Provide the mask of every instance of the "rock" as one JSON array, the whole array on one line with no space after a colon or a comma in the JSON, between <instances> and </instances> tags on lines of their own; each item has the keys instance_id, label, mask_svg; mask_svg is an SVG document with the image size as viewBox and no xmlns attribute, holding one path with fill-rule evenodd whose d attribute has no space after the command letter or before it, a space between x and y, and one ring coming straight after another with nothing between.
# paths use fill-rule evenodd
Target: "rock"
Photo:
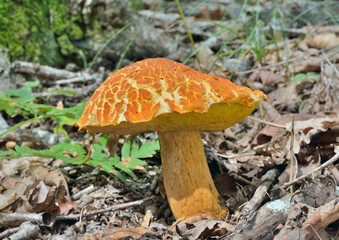
<instances>
[{"instance_id":1,"label":"rock","mask_svg":"<svg viewBox=\"0 0 339 240\"><path fill-rule=\"evenodd\" d=\"M11 64L8 58L7 52L7 48L6 50L4 50L0 48L0 94L4 91L9 90L11 81L10 78L10 74Z\"/></svg>"}]
</instances>

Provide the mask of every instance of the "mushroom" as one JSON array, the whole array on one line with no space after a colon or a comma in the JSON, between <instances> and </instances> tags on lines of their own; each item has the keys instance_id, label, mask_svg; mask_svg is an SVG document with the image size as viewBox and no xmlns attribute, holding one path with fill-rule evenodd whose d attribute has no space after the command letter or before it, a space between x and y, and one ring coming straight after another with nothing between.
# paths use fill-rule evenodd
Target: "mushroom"
<instances>
[{"instance_id":1,"label":"mushroom","mask_svg":"<svg viewBox=\"0 0 339 240\"><path fill-rule=\"evenodd\" d=\"M257 107L259 100L266 100L267 96L262 92L257 90L253 91L246 87L236 85L229 80L198 72L180 63L162 58L155 58L140 61L117 71L107 78L103 84L97 89L87 103L82 115L77 124L80 131L85 130L91 133L132 134L157 131L161 150L163 178L169 204L176 219L200 213L211 213L217 217L224 217L227 212L227 208L219 204L219 195L214 185L207 163L201 138L200 131L215 131L225 129L245 119Z\"/></svg>"}]
</instances>

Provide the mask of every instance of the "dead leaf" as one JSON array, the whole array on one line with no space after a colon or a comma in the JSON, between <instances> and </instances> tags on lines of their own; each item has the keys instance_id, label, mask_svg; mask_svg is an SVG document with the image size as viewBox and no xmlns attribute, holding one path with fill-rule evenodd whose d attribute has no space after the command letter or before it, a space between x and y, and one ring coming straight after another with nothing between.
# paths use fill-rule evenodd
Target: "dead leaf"
<instances>
[{"instance_id":1,"label":"dead leaf","mask_svg":"<svg viewBox=\"0 0 339 240\"><path fill-rule=\"evenodd\" d=\"M315 29L317 33L326 33L324 32L331 33L335 33L339 34L339 26L337 25L333 25L331 26L320 26Z\"/></svg>"},{"instance_id":2,"label":"dead leaf","mask_svg":"<svg viewBox=\"0 0 339 240\"><path fill-rule=\"evenodd\" d=\"M297 83L293 82L287 85L287 86L279 88L275 90L268 94L268 102L269 102L275 106L280 105L285 105L294 104L298 103L298 94L296 89Z\"/></svg>"},{"instance_id":3,"label":"dead leaf","mask_svg":"<svg viewBox=\"0 0 339 240\"><path fill-rule=\"evenodd\" d=\"M299 164L299 170L300 174L298 175L304 175L310 172L320 165L321 161L319 160L321 160L320 156L319 151L315 151L314 153L306 157L305 161L303 163Z\"/></svg>"},{"instance_id":4,"label":"dead leaf","mask_svg":"<svg viewBox=\"0 0 339 240\"><path fill-rule=\"evenodd\" d=\"M281 76L274 73L274 72L262 70L257 71L253 72L249 78L250 81L255 81L256 78L260 78L261 81L264 85L269 86L276 84L285 82L285 79Z\"/></svg>"},{"instance_id":5,"label":"dead leaf","mask_svg":"<svg viewBox=\"0 0 339 240\"><path fill-rule=\"evenodd\" d=\"M307 179L306 184L303 185L301 189L300 188L301 193L296 195L296 198L309 206L317 208L335 199L336 195L336 182L332 179L334 178L321 176L319 178L311 179Z\"/></svg>"},{"instance_id":6,"label":"dead leaf","mask_svg":"<svg viewBox=\"0 0 339 240\"><path fill-rule=\"evenodd\" d=\"M305 222L308 217L315 211L315 209L302 203L296 203L291 209L288 214L287 219L284 226L281 230L275 237L275 239L283 240L287 240L304 239L300 232L300 228L301 224ZM295 230L299 230L299 232L297 231Z\"/></svg>"},{"instance_id":7,"label":"dead leaf","mask_svg":"<svg viewBox=\"0 0 339 240\"><path fill-rule=\"evenodd\" d=\"M307 144L309 144L311 141L313 137L322 132L326 132L328 129L338 127L339 125L339 118L331 118L325 117L327 118L321 118L311 119L303 121L294 121L295 142L298 143L294 146L297 147L294 149L295 153L298 153L300 149L300 144L303 142ZM286 125L286 130L290 132L292 128L292 122L288 122ZM288 145L290 143L287 143L287 147Z\"/></svg>"},{"instance_id":8,"label":"dead leaf","mask_svg":"<svg viewBox=\"0 0 339 240\"><path fill-rule=\"evenodd\" d=\"M313 208L309 206L302 203L298 203L294 206L292 208L287 218L287 220L284 226L277 236L273 239L280 240L291 240L300 239L311 240L315 235L315 231L318 232L322 229L326 228L330 224L338 220L339 218L339 197L335 197L337 198L328 203L317 208Z\"/></svg>"},{"instance_id":9,"label":"dead leaf","mask_svg":"<svg viewBox=\"0 0 339 240\"><path fill-rule=\"evenodd\" d=\"M76 203L70 201L67 196L69 195L67 183L62 174L55 170L54 169L39 165L32 165L25 171L26 177L13 177L9 176L3 178L0 185L4 190L0 199L0 212L34 212L38 213L43 212L52 212L55 214L67 214L71 209L76 208Z\"/></svg>"},{"instance_id":10,"label":"dead leaf","mask_svg":"<svg viewBox=\"0 0 339 240\"><path fill-rule=\"evenodd\" d=\"M5 213L11 213L17 211L19 208L21 212L30 212L32 211L32 207L29 203L26 196L23 194L26 189L31 185L34 184L32 180L32 178L28 177L29 178L9 177L5 177L2 181L1 183L4 190L1 195L0 202L0 212Z\"/></svg>"},{"instance_id":11,"label":"dead leaf","mask_svg":"<svg viewBox=\"0 0 339 240\"><path fill-rule=\"evenodd\" d=\"M89 239L93 240L97 239L104 240L114 240L126 238L131 239L129 238L136 239L140 239L142 235L146 233L153 234L152 230L146 228L140 227L132 228L112 227L107 226L102 232L97 233L90 236L86 236L84 239L90 240Z\"/></svg>"},{"instance_id":12,"label":"dead leaf","mask_svg":"<svg viewBox=\"0 0 339 240\"><path fill-rule=\"evenodd\" d=\"M58 201L59 209L59 214L62 215L67 215L70 211L74 209L75 211L78 207L78 205L76 201L69 201L68 199L64 198L63 198Z\"/></svg>"},{"instance_id":13,"label":"dead leaf","mask_svg":"<svg viewBox=\"0 0 339 240\"><path fill-rule=\"evenodd\" d=\"M311 47L318 49L329 48L335 46L339 44L339 37L337 37L335 33L321 33L314 37L307 40L307 44Z\"/></svg>"},{"instance_id":14,"label":"dead leaf","mask_svg":"<svg viewBox=\"0 0 339 240\"><path fill-rule=\"evenodd\" d=\"M307 221L303 224L306 228L309 224L313 226L315 230L319 230L338 220L339 218L339 197L336 197L335 199L331 201L324 205L323 205L316 209L316 210L307 220Z\"/></svg>"},{"instance_id":15,"label":"dead leaf","mask_svg":"<svg viewBox=\"0 0 339 240\"><path fill-rule=\"evenodd\" d=\"M203 220L213 220L218 219L215 216L210 213L200 213L192 216L181 218L176 221L170 228L171 231L175 230L176 226L180 224L194 224L192 223L197 222Z\"/></svg>"},{"instance_id":16,"label":"dead leaf","mask_svg":"<svg viewBox=\"0 0 339 240\"><path fill-rule=\"evenodd\" d=\"M293 62L293 63L291 66L290 72L294 74L311 72L315 72L319 70L322 59L320 56L316 56L314 57L308 57L304 59L301 59L297 61Z\"/></svg>"},{"instance_id":17,"label":"dead leaf","mask_svg":"<svg viewBox=\"0 0 339 240\"><path fill-rule=\"evenodd\" d=\"M254 138L253 144L257 145L258 144L260 145L268 142L278 133L279 129L279 128L272 126L268 125L262 129L258 134L255 139ZM281 125L286 125L286 123L291 122L293 117L295 122L298 121L302 121L307 120L312 118L316 118L316 116L309 114L288 114L282 116L273 122L273 123Z\"/></svg>"},{"instance_id":18,"label":"dead leaf","mask_svg":"<svg viewBox=\"0 0 339 240\"><path fill-rule=\"evenodd\" d=\"M56 187L54 186L51 187L46 185L43 181L39 181L27 187L27 188L23 194L27 197L28 200L32 207L32 212L40 213L50 208L53 204L54 196L56 192ZM55 208L57 207L53 207L53 211Z\"/></svg>"},{"instance_id":19,"label":"dead leaf","mask_svg":"<svg viewBox=\"0 0 339 240\"><path fill-rule=\"evenodd\" d=\"M333 176L337 183L338 181L339 183L339 164L336 164L335 167L332 163L329 167L330 170Z\"/></svg>"},{"instance_id":20,"label":"dead leaf","mask_svg":"<svg viewBox=\"0 0 339 240\"><path fill-rule=\"evenodd\" d=\"M189 223L181 223L176 226L176 230L173 239L180 239L185 238L189 240L193 240L200 239L204 237L219 236L223 235L231 231L235 231L235 227L229 224L222 220L200 220L202 221L195 222L191 224Z\"/></svg>"},{"instance_id":21,"label":"dead leaf","mask_svg":"<svg viewBox=\"0 0 339 240\"><path fill-rule=\"evenodd\" d=\"M230 197L235 194L237 189L236 186L236 182L234 178L228 173L224 173L214 178L213 180L216 187L221 196L225 196Z\"/></svg>"}]
</instances>

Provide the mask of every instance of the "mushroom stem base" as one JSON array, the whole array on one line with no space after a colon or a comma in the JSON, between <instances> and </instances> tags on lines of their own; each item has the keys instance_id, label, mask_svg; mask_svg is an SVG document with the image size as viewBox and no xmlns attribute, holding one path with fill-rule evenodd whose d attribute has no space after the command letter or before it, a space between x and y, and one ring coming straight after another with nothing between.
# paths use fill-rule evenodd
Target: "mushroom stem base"
<instances>
[{"instance_id":1,"label":"mushroom stem base","mask_svg":"<svg viewBox=\"0 0 339 240\"><path fill-rule=\"evenodd\" d=\"M228 209L219 205L219 194L215 187L208 167L200 134L200 132L195 130L179 130L181 131L158 132L161 149L162 165L164 181L166 191L168 200L173 213L176 219L189 216L200 213L212 213L214 216L222 218L226 215Z\"/></svg>"}]
</instances>

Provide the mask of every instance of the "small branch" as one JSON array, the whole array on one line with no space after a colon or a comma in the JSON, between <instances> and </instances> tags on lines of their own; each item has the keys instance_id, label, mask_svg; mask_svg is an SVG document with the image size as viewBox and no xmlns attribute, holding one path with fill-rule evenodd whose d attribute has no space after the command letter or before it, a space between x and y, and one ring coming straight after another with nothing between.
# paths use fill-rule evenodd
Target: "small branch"
<instances>
[{"instance_id":1,"label":"small branch","mask_svg":"<svg viewBox=\"0 0 339 240\"><path fill-rule=\"evenodd\" d=\"M93 185L88 186L87 188L83 189L72 196L72 200L77 200L81 198L84 194L88 194L96 190L96 187Z\"/></svg>"},{"instance_id":2,"label":"small branch","mask_svg":"<svg viewBox=\"0 0 339 240\"><path fill-rule=\"evenodd\" d=\"M339 159L339 152L338 152L330 159L329 160L318 167L316 168L312 171L306 174L295 179L294 180L284 184L284 185L280 187L280 189L284 189L310 176L314 173L325 168Z\"/></svg>"},{"instance_id":3,"label":"small branch","mask_svg":"<svg viewBox=\"0 0 339 240\"><path fill-rule=\"evenodd\" d=\"M19 61L15 61L12 65L13 70L16 72L24 73L34 75L36 74L40 77L44 77L54 79L54 80L59 79L65 79L77 77L79 76L79 74L65 70L57 69L52 67L36 64L31 63L29 62Z\"/></svg>"},{"instance_id":4,"label":"small branch","mask_svg":"<svg viewBox=\"0 0 339 240\"><path fill-rule=\"evenodd\" d=\"M246 156L251 156L255 155L255 151L250 151L252 152L242 153L238 154L228 155L217 153L215 154L223 158L234 158Z\"/></svg>"},{"instance_id":5,"label":"small branch","mask_svg":"<svg viewBox=\"0 0 339 240\"><path fill-rule=\"evenodd\" d=\"M24 223L20 225L19 230L8 237L8 239L14 240L33 239L38 235L40 230L39 226L28 221L29 222L24 222Z\"/></svg>"},{"instance_id":6,"label":"small branch","mask_svg":"<svg viewBox=\"0 0 339 240\"><path fill-rule=\"evenodd\" d=\"M279 128L287 129L286 128L286 126L280 124L276 124L274 123L268 122L264 120L259 119L251 116L249 116L246 118L256 121L272 126Z\"/></svg>"},{"instance_id":7,"label":"small branch","mask_svg":"<svg viewBox=\"0 0 339 240\"><path fill-rule=\"evenodd\" d=\"M242 208L241 213L246 216L250 216L260 205L265 199L267 196L267 192L277 176L279 171L276 169L270 169L266 174L262 176L261 180L261 184L259 186L256 190L251 200L244 204Z\"/></svg>"},{"instance_id":8,"label":"small branch","mask_svg":"<svg viewBox=\"0 0 339 240\"><path fill-rule=\"evenodd\" d=\"M55 217L55 221L75 220L75 221L81 219L79 218L87 217L104 213L109 212L120 210L133 207L139 206L147 201L151 199L152 198L145 198L143 199L127 203L120 204L110 207L103 209L101 209L90 211L84 214L76 214L64 216L64 215L57 216Z\"/></svg>"},{"instance_id":9,"label":"small branch","mask_svg":"<svg viewBox=\"0 0 339 240\"><path fill-rule=\"evenodd\" d=\"M291 136L290 141L290 175L289 180L292 181L294 176L293 171L294 154L293 147L294 149L294 133L295 135L294 128L294 117L293 115L292 122ZM291 195L293 192L293 184L290 188Z\"/></svg>"},{"instance_id":10,"label":"small branch","mask_svg":"<svg viewBox=\"0 0 339 240\"><path fill-rule=\"evenodd\" d=\"M0 227L8 227L12 226L15 227L20 225L24 222L26 222L28 221L37 223L41 225L46 224L46 220L48 219L46 214L40 213L39 214L35 213L0 213Z\"/></svg>"},{"instance_id":11,"label":"small branch","mask_svg":"<svg viewBox=\"0 0 339 240\"><path fill-rule=\"evenodd\" d=\"M55 84L59 85L62 84L68 84L78 82L83 82L95 80L97 79L95 78L99 76L93 75L89 75L85 76L87 75L84 76L76 77L68 79L63 79L55 81Z\"/></svg>"},{"instance_id":12,"label":"small branch","mask_svg":"<svg viewBox=\"0 0 339 240\"><path fill-rule=\"evenodd\" d=\"M19 231L20 229L20 227L14 227L16 228L11 228L4 231L0 233L0 239L2 239L10 235Z\"/></svg>"}]
</instances>

